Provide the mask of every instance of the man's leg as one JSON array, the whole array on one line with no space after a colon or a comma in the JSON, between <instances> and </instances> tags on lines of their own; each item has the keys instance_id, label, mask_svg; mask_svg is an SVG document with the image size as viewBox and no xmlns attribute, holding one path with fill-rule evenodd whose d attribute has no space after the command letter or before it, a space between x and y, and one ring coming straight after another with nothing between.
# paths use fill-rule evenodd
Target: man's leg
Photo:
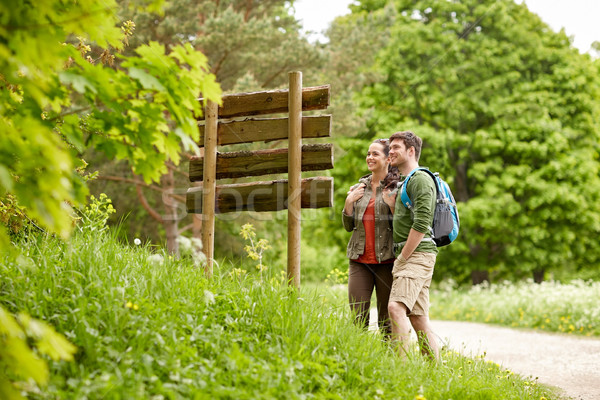
<instances>
[{"instance_id":1,"label":"man's leg","mask_svg":"<svg viewBox=\"0 0 600 400\"><path fill-rule=\"evenodd\" d=\"M429 348L433 356L437 356L437 346L434 340L430 340L428 335L430 331L428 323L429 295L428 291L433 273L436 255L434 254L415 252L406 260L396 259L392 273L394 279L388 308L392 322L392 334L406 352L408 348L410 325L427 338L428 343L433 342ZM435 339L432 333L431 338Z\"/></svg>"},{"instance_id":2,"label":"man's leg","mask_svg":"<svg viewBox=\"0 0 600 400\"><path fill-rule=\"evenodd\" d=\"M430 325L428 315L413 315L409 316L410 322L416 333L418 338L420 348L422 354L437 360L439 357L439 350L435 336Z\"/></svg>"},{"instance_id":3,"label":"man's leg","mask_svg":"<svg viewBox=\"0 0 600 400\"><path fill-rule=\"evenodd\" d=\"M410 323L407 316L408 310L405 304L400 302L390 301L388 305L388 311L392 327L392 342L395 346L399 356L404 357L407 355L410 338Z\"/></svg>"}]
</instances>

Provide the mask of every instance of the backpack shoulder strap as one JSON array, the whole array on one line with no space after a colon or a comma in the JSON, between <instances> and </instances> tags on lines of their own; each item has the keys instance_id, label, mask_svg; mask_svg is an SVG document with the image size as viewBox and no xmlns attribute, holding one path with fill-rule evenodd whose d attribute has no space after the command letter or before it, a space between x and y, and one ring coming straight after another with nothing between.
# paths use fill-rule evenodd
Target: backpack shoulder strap
<instances>
[{"instance_id":1,"label":"backpack shoulder strap","mask_svg":"<svg viewBox=\"0 0 600 400\"><path fill-rule=\"evenodd\" d=\"M430 170L424 167L417 167L411 171L403 182L401 186L401 200L403 205L407 208L412 210L412 206L413 204L407 193L407 186L410 178L418 171L425 171L434 179L434 183L436 183L435 176ZM436 186L437 189L437 183Z\"/></svg>"}]
</instances>

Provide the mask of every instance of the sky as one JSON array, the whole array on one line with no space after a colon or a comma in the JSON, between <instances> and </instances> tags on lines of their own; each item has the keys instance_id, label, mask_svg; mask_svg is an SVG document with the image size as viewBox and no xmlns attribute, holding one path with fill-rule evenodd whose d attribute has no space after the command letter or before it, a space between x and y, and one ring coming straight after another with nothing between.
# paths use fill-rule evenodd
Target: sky
<instances>
[{"instance_id":1,"label":"sky","mask_svg":"<svg viewBox=\"0 0 600 400\"><path fill-rule=\"evenodd\" d=\"M592 42L600 40L600 0L514 0L520 3L525 2L531 11L539 15L553 30L558 31L564 27L567 35L574 37L574 44L582 53L590 50ZM295 0L296 16L303 21L304 30L320 33L326 29L331 21L337 16L349 13L348 5L354 0ZM310 35L313 40L326 41L322 35Z\"/></svg>"}]
</instances>

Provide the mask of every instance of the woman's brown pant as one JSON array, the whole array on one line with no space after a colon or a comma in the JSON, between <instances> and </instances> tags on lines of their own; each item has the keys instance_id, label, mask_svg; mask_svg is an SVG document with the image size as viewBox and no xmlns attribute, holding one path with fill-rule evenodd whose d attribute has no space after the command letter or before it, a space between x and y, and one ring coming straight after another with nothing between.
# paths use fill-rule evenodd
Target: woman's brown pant
<instances>
[{"instance_id":1,"label":"woman's brown pant","mask_svg":"<svg viewBox=\"0 0 600 400\"><path fill-rule=\"evenodd\" d=\"M357 322L367 328L369 324L369 314L371 298L374 289L376 290L378 321L378 326L385 335L391 334L391 327L388 312L388 301L393 281L392 271L393 263L375 264L366 264L360 263L350 260L349 266L348 296L351 309L356 313L356 318Z\"/></svg>"}]
</instances>

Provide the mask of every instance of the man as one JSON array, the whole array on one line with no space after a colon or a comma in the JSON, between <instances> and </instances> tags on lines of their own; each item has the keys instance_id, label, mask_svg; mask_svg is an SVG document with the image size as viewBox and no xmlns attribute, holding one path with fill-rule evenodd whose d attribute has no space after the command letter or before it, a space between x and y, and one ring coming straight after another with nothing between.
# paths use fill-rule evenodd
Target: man
<instances>
[{"instance_id":1,"label":"man","mask_svg":"<svg viewBox=\"0 0 600 400\"><path fill-rule=\"evenodd\" d=\"M431 234L436 198L436 190L434 181L426 172L418 171L411 176L406 189L407 193L413 204L412 209L408 209L397 196L388 196L390 204L395 200L393 223L393 236L396 249L396 258L393 269L393 283L389 300L388 309L392 325L392 339L397 343L399 354L404 357L408 349L411 324L417 334L421 353L437 359L439 354L438 345L430 326L428 314L429 306L429 289L438 250L431 238ZM390 147L389 156L391 165L398 167L400 174L406 176L417 167L423 140L410 131L394 133L390 138Z\"/></svg>"}]
</instances>

